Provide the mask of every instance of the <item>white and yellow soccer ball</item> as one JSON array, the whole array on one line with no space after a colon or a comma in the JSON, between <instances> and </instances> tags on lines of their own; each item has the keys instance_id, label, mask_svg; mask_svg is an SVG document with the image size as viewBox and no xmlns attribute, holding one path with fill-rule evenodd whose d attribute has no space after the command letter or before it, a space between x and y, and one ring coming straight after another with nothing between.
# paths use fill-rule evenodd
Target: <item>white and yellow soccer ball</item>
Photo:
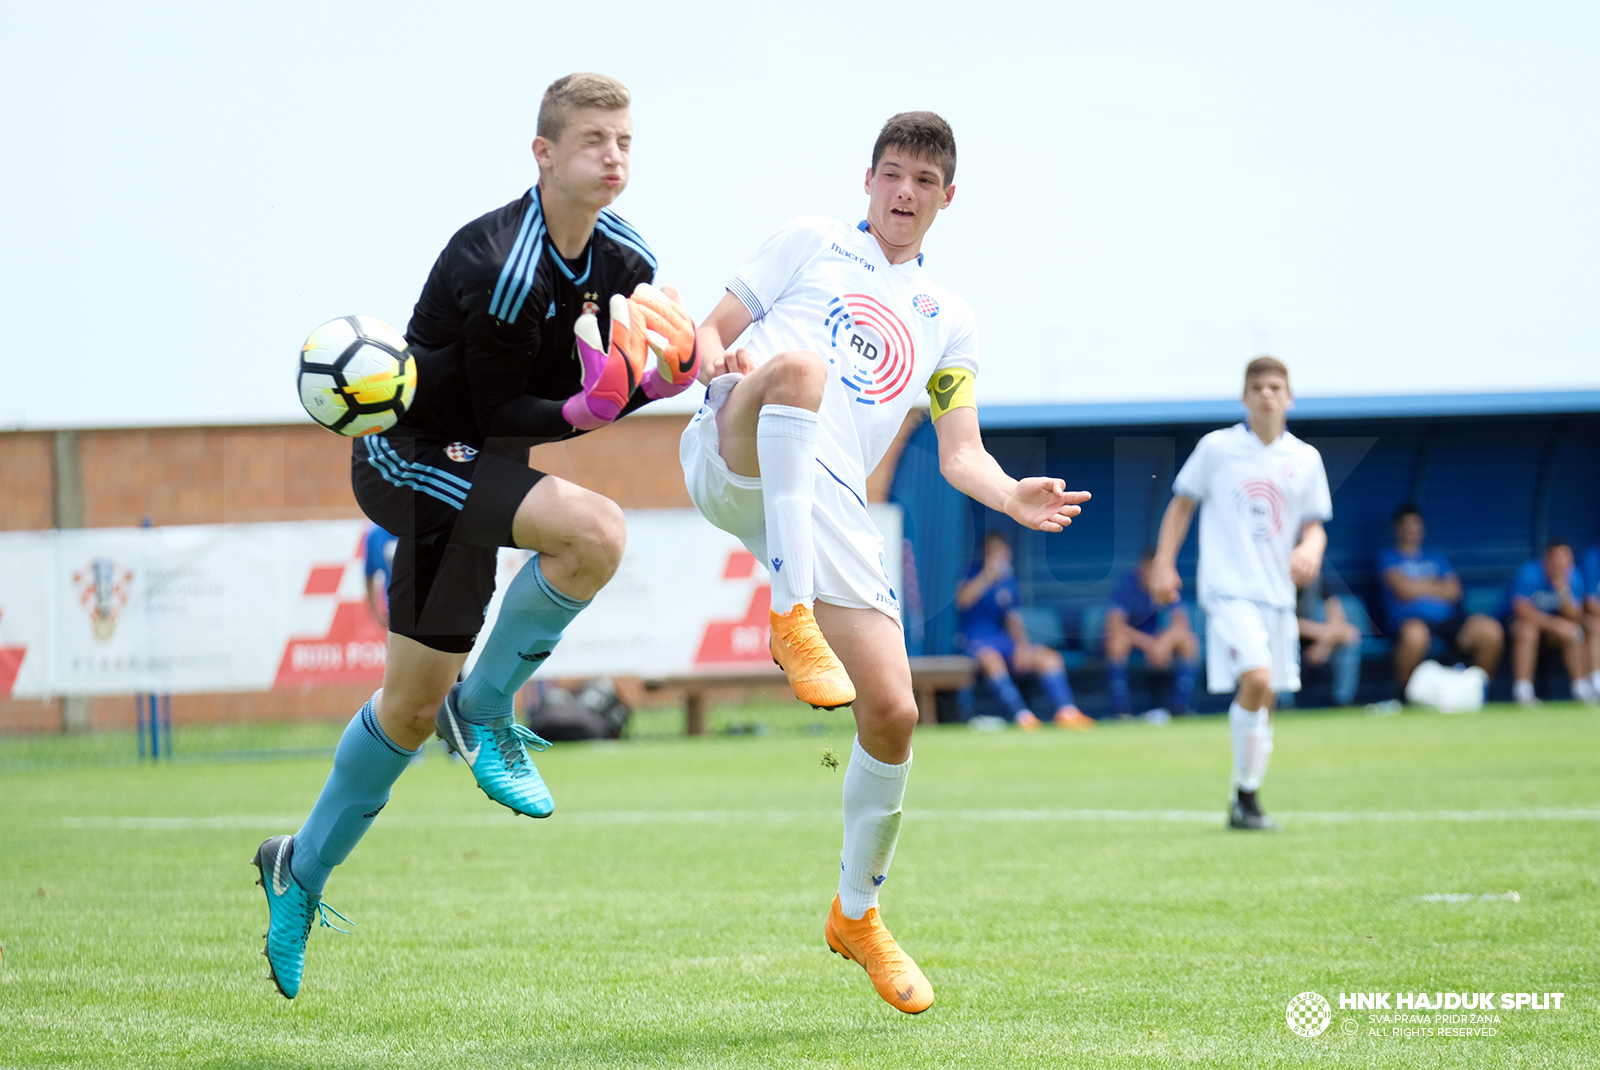
<instances>
[{"instance_id":1,"label":"white and yellow soccer ball","mask_svg":"<svg viewBox=\"0 0 1600 1070\"><path fill-rule=\"evenodd\" d=\"M298 389L301 402L313 420L332 431L350 437L380 433L393 427L412 404L417 384L417 364L402 335L382 321L370 316L347 316L324 323L310 334L301 349L298 373Z\"/></svg>"}]
</instances>

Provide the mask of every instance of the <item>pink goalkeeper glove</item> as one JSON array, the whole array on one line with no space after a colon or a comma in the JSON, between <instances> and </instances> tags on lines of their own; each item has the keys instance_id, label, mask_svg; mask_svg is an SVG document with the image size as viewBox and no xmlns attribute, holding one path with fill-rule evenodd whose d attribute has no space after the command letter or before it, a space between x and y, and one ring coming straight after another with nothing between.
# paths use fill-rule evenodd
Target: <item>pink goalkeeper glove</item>
<instances>
[{"instance_id":1,"label":"pink goalkeeper glove","mask_svg":"<svg viewBox=\"0 0 1600 1070\"><path fill-rule=\"evenodd\" d=\"M582 367L582 388L562 405L562 416L577 430L591 430L617 420L639 382L648 347L642 314L622 295L613 295L610 300L610 346L602 348L596 315L584 313L574 324L575 350Z\"/></svg>"}]
</instances>

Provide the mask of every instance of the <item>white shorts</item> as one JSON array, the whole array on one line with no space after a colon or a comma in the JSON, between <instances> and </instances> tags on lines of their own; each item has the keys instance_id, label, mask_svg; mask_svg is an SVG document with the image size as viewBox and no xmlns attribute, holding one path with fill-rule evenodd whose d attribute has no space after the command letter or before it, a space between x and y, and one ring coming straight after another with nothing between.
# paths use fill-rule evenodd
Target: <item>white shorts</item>
<instances>
[{"instance_id":1,"label":"white shorts","mask_svg":"<svg viewBox=\"0 0 1600 1070\"><path fill-rule=\"evenodd\" d=\"M814 485L813 526L815 594L818 600L845 607L878 609L900 624L900 606L885 569L883 538L868 514L865 502L819 464ZM764 507L761 478L733 474L720 454L716 414L742 376L735 373L713 379L705 402L685 429L680 441L680 459L690 497L703 516L715 526L739 538L762 564L767 562Z\"/></svg>"},{"instance_id":2,"label":"white shorts","mask_svg":"<svg viewBox=\"0 0 1600 1070\"><path fill-rule=\"evenodd\" d=\"M1211 694L1233 693L1242 672L1266 667L1270 673L1270 687L1273 692L1298 692L1301 686L1298 623L1293 609L1275 607L1245 599L1216 597L1206 606L1207 688Z\"/></svg>"}]
</instances>

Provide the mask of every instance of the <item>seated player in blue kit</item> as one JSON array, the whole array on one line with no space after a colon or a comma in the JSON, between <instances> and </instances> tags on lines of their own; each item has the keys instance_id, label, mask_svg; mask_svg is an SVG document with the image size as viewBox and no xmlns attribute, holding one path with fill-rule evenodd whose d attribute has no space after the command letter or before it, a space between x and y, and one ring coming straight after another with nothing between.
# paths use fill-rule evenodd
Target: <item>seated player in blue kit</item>
<instances>
[{"instance_id":1,"label":"seated player in blue kit","mask_svg":"<svg viewBox=\"0 0 1600 1070\"><path fill-rule=\"evenodd\" d=\"M1011 544L1003 533L991 530L984 539L982 563L975 563L956 592L956 604L960 614L958 627L965 639L964 652L976 659L991 689L1010 712L1014 722L1024 729L1036 729L1041 721L1028 707L1010 673L1035 673L1055 707L1052 720L1059 728L1091 729L1095 722L1077 709L1059 652L1031 642L1018 612L1020 593L1012 568Z\"/></svg>"},{"instance_id":2,"label":"seated player in blue kit","mask_svg":"<svg viewBox=\"0 0 1600 1070\"><path fill-rule=\"evenodd\" d=\"M1521 705L1530 707L1538 705L1533 686L1533 677L1540 649L1560 652L1569 676L1573 698L1592 705L1600 700L1590 679L1591 667L1585 633L1583 581L1570 546L1562 539L1551 539L1542 557L1526 562L1519 569L1510 589L1506 614L1512 643L1513 699Z\"/></svg>"},{"instance_id":3,"label":"seated player in blue kit","mask_svg":"<svg viewBox=\"0 0 1600 1070\"><path fill-rule=\"evenodd\" d=\"M1146 549L1136 569L1126 575L1112 596L1112 604L1106 616L1104 645L1107 679L1114 713L1119 716L1131 715L1131 695L1128 680L1128 665L1132 650L1140 650L1149 669L1160 671L1171 670L1172 677L1167 712L1178 716L1187 712L1198 668L1199 642L1183 606L1176 604L1164 608L1156 604L1148 590L1149 572L1155 551Z\"/></svg>"},{"instance_id":4,"label":"seated player in blue kit","mask_svg":"<svg viewBox=\"0 0 1600 1070\"><path fill-rule=\"evenodd\" d=\"M1380 552L1377 558L1388 631L1394 642L1394 669L1399 692L1403 695L1412 672L1425 658L1434 637L1441 638L1491 677L1496 670L1504 645L1504 630L1498 621L1485 614L1466 615L1462 609L1463 587L1445 555L1423 547L1425 527L1418 507L1406 502L1396 509L1393 519L1395 545Z\"/></svg>"}]
</instances>

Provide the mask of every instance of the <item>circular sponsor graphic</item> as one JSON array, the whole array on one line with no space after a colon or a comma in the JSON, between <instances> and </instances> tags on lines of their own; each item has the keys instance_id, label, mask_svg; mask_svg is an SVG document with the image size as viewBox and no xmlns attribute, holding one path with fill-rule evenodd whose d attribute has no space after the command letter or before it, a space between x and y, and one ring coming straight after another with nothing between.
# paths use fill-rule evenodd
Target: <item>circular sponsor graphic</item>
<instances>
[{"instance_id":1,"label":"circular sponsor graphic","mask_svg":"<svg viewBox=\"0 0 1600 1070\"><path fill-rule=\"evenodd\" d=\"M1234 498L1235 506L1256 541L1271 541L1284 531L1284 515L1286 511L1286 503L1283 491L1273 480L1256 478L1243 481L1235 490Z\"/></svg>"},{"instance_id":2,"label":"circular sponsor graphic","mask_svg":"<svg viewBox=\"0 0 1600 1070\"><path fill-rule=\"evenodd\" d=\"M1331 1023L1331 1006L1321 994L1311 991L1298 993L1288 1002L1286 1013L1286 1024L1290 1030L1301 1037L1314 1038L1320 1036Z\"/></svg>"},{"instance_id":3,"label":"circular sponsor graphic","mask_svg":"<svg viewBox=\"0 0 1600 1070\"><path fill-rule=\"evenodd\" d=\"M824 325L829 329L831 352L829 359L839 370L841 381L857 402L870 405L884 404L899 396L911 381L915 360L913 337L899 316L875 298L862 294L846 294L831 300Z\"/></svg>"},{"instance_id":4,"label":"circular sponsor graphic","mask_svg":"<svg viewBox=\"0 0 1600 1070\"><path fill-rule=\"evenodd\" d=\"M929 294L918 294L912 300L913 308L921 315L930 319L935 318L939 312L939 306L937 300Z\"/></svg>"}]
</instances>

